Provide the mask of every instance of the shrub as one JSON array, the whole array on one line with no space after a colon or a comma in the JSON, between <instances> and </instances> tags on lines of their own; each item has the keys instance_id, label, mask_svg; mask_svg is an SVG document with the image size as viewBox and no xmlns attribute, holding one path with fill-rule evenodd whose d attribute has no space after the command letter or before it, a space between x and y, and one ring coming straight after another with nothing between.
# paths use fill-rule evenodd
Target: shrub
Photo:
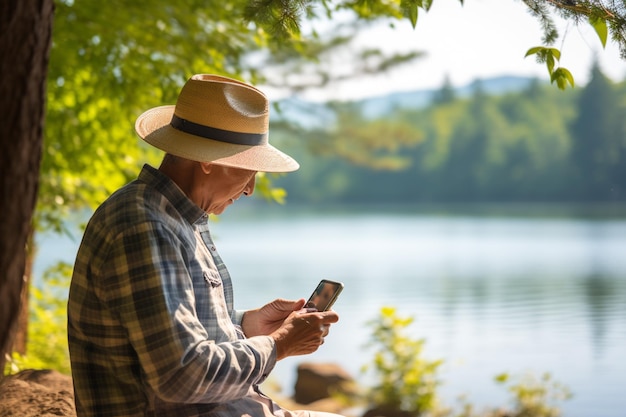
<instances>
[{"instance_id":1,"label":"shrub","mask_svg":"<svg viewBox=\"0 0 626 417\"><path fill-rule=\"evenodd\" d=\"M375 347L373 363L362 368L364 372L371 371L374 375L376 383L368 392L367 400L371 408L390 410L396 410L406 415L416 416L435 411L437 407L437 402L436 390L440 382L437 378L438 369L443 362L442 360L431 361L423 358L424 339L413 339L405 333L406 329L413 321L413 317L400 317L396 312L396 308L384 307L377 318L367 324L372 330L371 340L365 347Z\"/></svg>"},{"instance_id":2,"label":"shrub","mask_svg":"<svg viewBox=\"0 0 626 417\"><path fill-rule=\"evenodd\" d=\"M44 272L42 287L32 285L30 289L28 340L27 341L27 351L25 355L14 353L8 361L4 373L9 374L16 373L25 369L53 369L65 374L71 374L67 337L67 316L66 311L67 295L71 273L71 265L61 262Z\"/></svg>"}]
</instances>

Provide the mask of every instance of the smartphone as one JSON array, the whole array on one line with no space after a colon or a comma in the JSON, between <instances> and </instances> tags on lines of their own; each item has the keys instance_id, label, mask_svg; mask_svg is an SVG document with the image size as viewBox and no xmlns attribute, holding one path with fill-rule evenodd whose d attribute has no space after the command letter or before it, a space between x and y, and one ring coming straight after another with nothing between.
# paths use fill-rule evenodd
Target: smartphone
<instances>
[{"instance_id":1,"label":"smartphone","mask_svg":"<svg viewBox=\"0 0 626 417\"><path fill-rule=\"evenodd\" d=\"M319 311L326 311L330 309L343 289L343 283L324 279L320 281L320 282L308 300L305 306L315 308Z\"/></svg>"}]
</instances>

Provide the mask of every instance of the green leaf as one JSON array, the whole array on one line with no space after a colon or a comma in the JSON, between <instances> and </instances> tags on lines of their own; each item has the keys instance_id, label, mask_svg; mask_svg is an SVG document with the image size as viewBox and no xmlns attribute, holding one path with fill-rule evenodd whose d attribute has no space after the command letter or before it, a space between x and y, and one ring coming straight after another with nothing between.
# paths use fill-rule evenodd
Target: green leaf
<instances>
[{"instance_id":1,"label":"green leaf","mask_svg":"<svg viewBox=\"0 0 626 417\"><path fill-rule=\"evenodd\" d=\"M494 378L497 383L506 383L509 379L509 375L506 373L503 373L496 375Z\"/></svg>"},{"instance_id":2,"label":"green leaf","mask_svg":"<svg viewBox=\"0 0 626 417\"><path fill-rule=\"evenodd\" d=\"M556 70L559 72L559 76L566 81L573 87L575 86L574 78L570 71L563 67L561 67Z\"/></svg>"},{"instance_id":3,"label":"green leaf","mask_svg":"<svg viewBox=\"0 0 626 417\"><path fill-rule=\"evenodd\" d=\"M561 70L564 74L565 77L573 88L575 85L574 78L570 71L565 68L561 68Z\"/></svg>"},{"instance_id":4,"label":"green leaf","mask_svg":"<svg viewBox=\"0 0 626 417\"><path fill-rule=\"evenodd\" d=\"M547 54L546 59L546 64L548 69L548 73L553 74L554 70L555 62L553 54L546 50Z\"/></svg>"},{"instance_id":5,"label":"green leaf","mask_svg":"<svg viewBox=\"0 0 626 417\"><path fill-rule=\"evenodd\" d=\"M531 55L537 54L546 49L545 47L541 46L536 46L538 47L533 47L528 50L525 55L525 57L527 57Z\"/></svg>"},{"instance_id":6,"label":"green leaf","mask_svg":"<svg viewBox=\"0 0 626 417\"><path fill-rule=\"evenodd\" d=\"M400 4L404 15L410 19L413 29L415 29L417 23L418 13L418 8L423 5L421 0L402 0Z\"/></svg>"},{"instance_id":7,"label":"green leaf","mask_svg":"<svg viewBox=\"0 0 626 417\"><path fill-rule=\"evenodd\" d=\"M409 18L410 18L413 29L415 29L417 23L418 13L418 8L416 5L415 7L411 7L409 10Z\"/></svg>"},{"instance_id":8,"label":"green leaf","mask_svg":"<svg viewBox=\"0 0 626 417\"><path fill-rule=\"evenodd\" d=\"M593 16L589 16L589 22L594 29L598 35L602 44L603 48L605 48L608 35L608 30L606 20L599 17Z\"/></svg>"},{"instance_id":9,"label":"green leaf","mask_svg":"<svg viewBox=\"0 0 626 417\"><path fill-rule=\"evenodd\" d=\"M559 67L552 72L551 77L551 82L554 83L555 81L559 89L564 90L567 86L568 82L574 88L574 79L570 71L565 68Z\"/></svg>"}]
</instances>

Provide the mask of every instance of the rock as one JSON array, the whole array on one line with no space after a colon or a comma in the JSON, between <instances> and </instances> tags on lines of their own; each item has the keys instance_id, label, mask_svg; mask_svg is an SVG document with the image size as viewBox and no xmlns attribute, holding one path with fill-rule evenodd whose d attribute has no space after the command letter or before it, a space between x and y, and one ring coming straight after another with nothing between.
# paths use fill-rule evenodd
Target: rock
<instances>
[{"instance_id":1,"label":"rock","mask_svg":"<svg viewBox=\"0 0 626 417\"><path fill-rule=\"evenodd\" d=\"M373 408L366 411L361 417L415 417L415 414L405 411L383 406L379 407Z\"/></svg>"},{"instance_id":2,"label":"rock","mask_svg":"<svg viewBox=\"0 0 626 417\"><path fill-rule=\"evenodd\" d=\"M356 385L354 380L349 373L340 366L332 363L301 363L297 369L297 380L295 385L294 400L300 404L310 404L324 399L329 398L335 394L339 394L350 398L356 396Z\"/></svg>"},{"instance_id":3,"label":"rock","mask_svg":"<svg viewBox=\"0 0 626 417\"><path fill-rule=\"evenodd\" d=\"M76 417L74 403L72 381L70 377L53 370L26 370L17 374L4 377L0 382L0 417Z\"/></svg>"}]
</instances>

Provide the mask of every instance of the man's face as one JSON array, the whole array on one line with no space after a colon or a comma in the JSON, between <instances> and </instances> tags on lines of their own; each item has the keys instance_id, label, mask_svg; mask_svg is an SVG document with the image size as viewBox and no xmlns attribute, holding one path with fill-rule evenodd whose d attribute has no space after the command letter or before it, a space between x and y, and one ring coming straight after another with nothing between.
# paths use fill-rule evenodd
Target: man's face
<instances>
[{"instance_id":1,"label":"man's face","mask_svg":"<svg viewBox=\"0 0 626 417\"><path fill-rule=\"evenodd\" d=\"M202 203L201 207L208 213L213 214L219 214L223 213L225 209L242 195L250 195L254 192L256 171L210 164L207 164L203 166L206 175L204 183L199 191L202 195L201 199Z\"/></svg>"}]
</instances>

